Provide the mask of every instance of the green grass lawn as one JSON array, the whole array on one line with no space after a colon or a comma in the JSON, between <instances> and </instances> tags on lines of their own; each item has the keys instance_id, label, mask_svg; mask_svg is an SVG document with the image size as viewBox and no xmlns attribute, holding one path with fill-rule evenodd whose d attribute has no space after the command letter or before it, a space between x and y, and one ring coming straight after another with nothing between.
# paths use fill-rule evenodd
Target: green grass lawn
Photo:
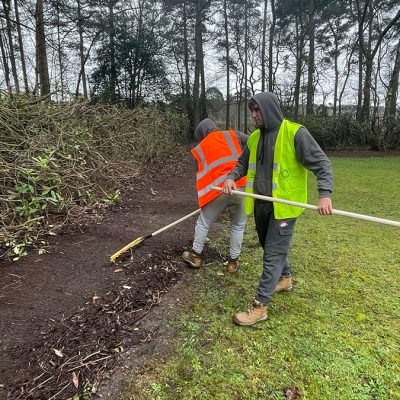
<instances>
[{"instance_id":1,"label":"green grass lawn","mask_svg":"<svg viewBox=\"0 0 400 400\"><path fill-rule=\"evenodd\" d=\"M247 308L256 291L261 270L262 251L259 247L252 218L248 219L240 269L235 275L228 275L223 265L213 264L193 273L193 303L184 305L172 323L180 333L175 350L168 360L150 362L142 379L133 381L125 399L132 399L306 399L325 400L400 399L400 228L337 216L323 217L307 209L298 220L290 258L295 281L293 293L276 294L271 301L268 320L251 327L234 326L231 319L233 313ZM334 208L400 221L400 158L332 158L335 179ZM226 253L228 232L212 239L211 245L222 253ZM309 203L316 204L317 200L314 177L310 176Z\"/></svg>"}]
</instances>

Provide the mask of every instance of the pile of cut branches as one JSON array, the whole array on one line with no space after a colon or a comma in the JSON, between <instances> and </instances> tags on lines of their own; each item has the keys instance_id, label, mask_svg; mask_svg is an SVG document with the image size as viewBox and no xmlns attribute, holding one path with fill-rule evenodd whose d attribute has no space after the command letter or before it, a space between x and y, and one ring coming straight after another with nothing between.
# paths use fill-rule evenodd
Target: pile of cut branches
<instances>
[{"instance_id":1,"label":"pile of cut branches","mask_svg":"<svg viewBox=\"0 0 400 400\"><path fill-rule=\"evenodd\" d=\"M137 175L142 165L147 165L151 162L161 162L172 154L177 142L185 136L187 125L183 117L169 111L151 107L130 110L115 106L93 105L83 102L60 104L33 98L13 96L0 98L0 240L1 256L7 255L17 259L26 254L26 247L64 224L71 212L78 207L88 207L100 201L113 202L118 200L119 193L118 188L126 181Z\"/></svg>"}]
</instances>

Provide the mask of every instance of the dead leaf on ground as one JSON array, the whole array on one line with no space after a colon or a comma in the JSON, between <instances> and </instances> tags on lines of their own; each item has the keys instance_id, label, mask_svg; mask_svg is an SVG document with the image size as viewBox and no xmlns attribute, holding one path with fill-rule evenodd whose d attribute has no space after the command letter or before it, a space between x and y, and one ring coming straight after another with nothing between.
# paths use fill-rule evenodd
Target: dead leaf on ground
<instances>
[{"instance_id":1,"label":"dead leaf on ground","mask_svg":"<svg viewBox=\"0 0 400 400\"><path fill-rule=\"evenodd\" d=\"M64 357L63 353L59 350L53 348L52 350L54 351L57 356L61 358Z\"/></svg>"},{"instance_id":2,"label":"dead leaf on ground","mask_svg":"<svg viewBox=\"0 0 400 400\"><path fill-rule=\"evenodd\" d=\"M72 379L73 385L76 387L74 388L78 388L79 384L79 379L76 373L74 371L72 374Z\"/></svg>"},{"instance_id":3,"label":"dead leaf on ground","mask_svg":"<svg viewBox=\"0 0 400 400\"><path fill-rule=\"evenodd\" d=\"M287 400L295 400L299 398L301 394L298 388L289 388L285 390L285 395Z\"/></svg>"}]
</instances>

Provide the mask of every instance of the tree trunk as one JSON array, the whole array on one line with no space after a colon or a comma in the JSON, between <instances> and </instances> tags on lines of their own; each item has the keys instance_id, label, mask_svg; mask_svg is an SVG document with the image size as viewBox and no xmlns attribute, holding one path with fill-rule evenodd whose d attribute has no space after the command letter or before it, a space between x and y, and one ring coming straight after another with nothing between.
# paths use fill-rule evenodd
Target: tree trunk
<instances>
[{"instance_id":1,"label":"tree trunk","mask_svg":"<svg viewBox=\"0 0 400 400\"><path fill-rule=\"evenodd\" d=\"M180 83L182 99L185 99L186 93L185 78L183 72L180 67L179 59L177 50L176 49L174 45L173 50L173 54L175 59L176 67L178 73L180 78ZM130 64L130 69L132 69L132 68ZM131 59L129 62L131 63Z\"/></svg>"},{"instance_id":2,"label":"tree trunk","mask_svg":"<svg viewBox=\"0 0 400 400\"><path fill-rule=\"evenodd\" d=\"M363 64L364 58L363 53L359 47L358 69L358 82L357 103L357 113L356 118L358 121L362 118L361 117L363 90Z\"/></svg>"},{"instance_id":3,"label":"tree trunk","mask_svg":"<svg viewBox=\"0 0 400 400\"><path fill-rule=\"evenodd\" d=\"M375 68L373 79L373 83L371 87L371 92L373 103L373 120L376 121L376 125L380 125L380 121L379 110L380 100L379 95L377 91L378 85L378 80L380 75L379 72L381 70L382 52L382 48L380 47L378 52L376 70Z\"/></svg>"},{"instance_id":4,"label":"tree trunk","mask_svg":"<svg viewBox=\"0 0 400 400\"><path fill-rule=\"evenodd\" d=\"M100 35L100 31L98 31L93 38L91 43L87 51L85 57L84 55L83 65L85 65L89 57L90 53L91 50L99 35ZM78 76L78 79L75 91L75 95L77 99L79 95L79 93L80 81L82 73L82 71L81 70ZM87 93L90 93L90 88L87 88ZM88 84L86 80L85 78L86 86L88 86Z\"/></svg>"},{"instance_id":5,"label":"tree trunk","mask_svg":"<svg viewBox=\"0 0 400 400\"><path fill-rule=\"evenodd\" d=\"M127 79L128 83L127 84L128 88L127 97L127 106L129 107L133 107L134 88L133 83L133 62L132 57L129 57L128 61L127 76L128 74Z\"/></svg>"},{"instance_id":6,"label":"tree trunk","mask_svg":"<svg viewBox=\"0 0 400 400\"><path fill-rule=\"evenodd\" d=\"M201 3L200 5L201 0L196 0L196 8L195 31L195 51L196 55L195 66L194 82L193 91L193 99L194 121L194 125L196 128L200 121L200 83L201 67L202 63L201 59L202 55L202 45L201 41L202 39L201 28L202 20Z\"/></svg>"},{"instance_id":7,"label":"tree trunk","mask_svg":"<svg viewBox=\"0 0 400 400\"><path fill-rule=\"evenodd\" d=\"M269 47L268 74L268 90L272 93L274 89L273 70L273 44L275 31L276 19L275 0L271 0L271 8L272 20L270 30L269 43Z\"/></svg>"},{"instance_id":8,"label":"tree trunk","mask_svg":"<svg viewBox=\"0 0 400 400\"><path fill-rule=\"evenodd\" d=\"M197 43L198 47L198 54L200 62L201 89L200 98L200 116L202 120L207 117L206 91L205 73L204 64L203 38L203 20L204 16L205 0L198 0L199 6L200 7L199 12L199 42Z\"/></svg>"},{"instance_id":9,"label":"tree trunk","mask_svg":"<svg viewBox=\"0 0 400 400\"><path fill-rule=\"evenodd\" d=\"M334 65L335 73L334 92L333 111L333 115L336 116L337 111L338 91L339 80L338 61L338 54L337 56L338 50L338 45L339 44L335 43L335 52Z\"/></svg>"},{"instance_id":10,"label":"tree trunk","mask_svg":"<svg viewBox=\"0 0 400 400\"><path fill-rule=\"evenodd\" d=\"M230 47L228 29L228 21L227 4L227 0L224 0L223 5L224 23L225 43L226 55L225 53L226 61L226 110L225 125L225 129L230 129Z\"/></svg>"},{"instance_id":11,"label":"tree trunk","mask_svg":"<svg viewBox=\"0 0 400 400\"><path fill-rule=\"evenodd\" d=\"M11 88L10 75L9 67L3 40L2 33L0 30L0 44L2 59L3 64L4 76L6 83L7 89L10 94L12 94Z\"/></svg>"},{"instance_id":12,"label":"tree trunk","mask_svg":"<svg viewBox=\"0 0 400 400\"><path fill-rule=\"evenodd\" d=\"M77 0L77 12L78 22L79 44L79 48L81 68L80 69L79 76L78 80L82 79L83 94L84 98L88 98L87 84L86 80L85 61L86 63L84 52L83 26L82 22L81 1L82 0ZM78 91L79 89L79 84L78 86Z\"/></svg>"},{"instance_id":13,"label":"tree trunk","mask_svg":"<svg viewBox=\"0 0 400 400\"><path fill-rule=\"evenodd\" d=\"M395 60L392 73L390 79L387 91L385 102L385 110L384 117L386 128L388 129L392 128L395 123L396 119L396 106L399 87L400 61L400 39L397 45Z\"/></svg>"},{"instance_id":14,"label":"tree trunk","mask_svg":"<svg viewBox=\"0 0 400 400\"><path fill-rule=\"evenodd\" d=\"M115 6L114 0L110 0L108 5L109 9L109 33L110 55L110 84L109 82L110 100L113 102L116 98L116 87L117 75L116 71L115 52L115 38L114 15L114 4Z\"/></svg>"},{"instance_id":15,"label":"tree trunk","mask_svg":"<svg viewBox=\"0 0 400 400\"><path fill-rule=\"evenodd\" d=\"M314 91L314 85L315 51L315 5L314 0L308 0L309 18L309 48L308 71L307 93L306 108L306 115L313 115Z\"/></svg>"},{"instance_id":16,"label":"tree trunk","mask_svg":"<svg viewBox=\"0 0 400 400\"><path fill-rule=\"evenodd\" d=\"M27 74L25 59L25 55L22 37L22 34L20 22L18 5L17 0L14 0L15 16L18 36L18 40L20 55L21 63L23 78L25 92L27 93L29 92L29 88Z\"/></svg>"},{"instance_id":17,"label":"tree trunk","mask_svg":"<svg viewBox=\"0 0 400 400\"><path fill-rule=\"evenodd\" d=\"M7 36L9 47L9 53L12 73L15 86L16 93L20 92L18 76L16 65L16 61L15 56L13 40L12 29L10 17L10 0L2 0L3 6L6 22L6 28Z\"/></svg>"},{"instance_id":18,"label":"tree trunk","mask_svg":"<svg viewBox=\"0 0 400 400\"><path fill-rule=\"evenodd\" d=\"M142 95L142 70L140 60L140 50L138 46L136 46L133 58L133 87L132 108L141 101ZM139 43L143 43L143 2L139 1L137 3L139 13L137 16L137 22L136 37Z\"/></svg>"},{"instance_id":19,"label":"tree trunk","mask_svg":"<svg viewBox=\"0 0 400 400\"><path fill-rule=\"evenodd\" d=\"M301 80L303 61L304 39L303 28L303 24L302 11L299 7L298 12L298 16L296 13L296 74L295 78L294 99L294 108L293 112L295 116L299 115L300 92Z\"/></svg>"},{"instance_id":20,"label":"tree trunk","mask_svg":"<svg viewBox=\"0 0 400 400\"><path fill-rule=\"evenodd\" d=\"M337 112L338 89L339 81L338 56L339 58L339 41L337 33L335 29L336 28L338 27L337 23L334 27L331 22L329 20L329 26L331 30L334 41L334 74L335 78L334 85L334 90L333 111L333 115L335 116Z\"/></svg>"},{"instance_id":21,"label":"tree trunk","mask_svg":"<svg viewBox=\"0 0 400 400\"><path fill-rule=\"evenodd\" d=\"M355 50L355 46L354 44L351 48L349 56L347 62L347 70L346 77L339 95L338 102L338 115L341 116L341 112L342 98L349 78L351 73L352 57Z\"/></svg>"},{"instance_id":22,"label":"tree trunk","mask_svg":"<svg viewBox=\"0 0 400 400\"><path fill-rule=\"evenodd\" d=\"M46 40L44 26L43 4L43 0L37 0L36 5L35 15L36 25L36 60L37 66L36 66L39 79L40 92L41 96L47 96L50 92L50 82L49 77L47 56L46 47Z\"/></svg>"},{"instance_id":23,"label":"tree trunk","mask_svg":"<svg viewBox=\"0 0 400 400\"><path fill-rule=\"evenodd\" d=\"M241 123L241 107L242 97L243 79L243 74L241 78L238 77L239 81L239 89L237 99L237 124L238 130L242 130Z\"/></svg>"},{"instance_id":24,"label":"tree trunk","mask_svg":"<svg viewBox=\"0 0 400 400\"><path fill-rule=\"evenodd\" d=\"M261 91L264 92L266 87L266 41L267 19L267 12L268 0L264 0L264 11L263 16L262 37L261 58Z\"/></svg>"},{"instance_id":25,"label":"tree trunk","mask_svg":"<svg viewBox=\"0 0 400 400\"><path fill-rule=\"evenodd\" d=\"M373 61L371 60L365 59L365 63L366 67L365 72L364 86L362 92L363 99L362 101L361 116L361 120L365 120L369 119L370 115L371 92L372 77L373 67Z\"/></svg>"},{"instance_id":26,"label":"tree trunk","mask_svg":"<svg viewBox=\"0 0 400 400\"><path fill-rule=\"evenodd\" d=\"M368 120L370 116L371 89L372 83L373 64L374 60L374 56L372 56L372 25L370 22L368 25L368 30L367 43L365 44L363 35L361 40L362 42L362 47L365 58L365 74L363 90L363 98L361 112L361 120ZM371 1L367 1L369 13L368 20L372 23L372 19L373 11Z\"/></svg>"},{"instance_id":27,"label":"tree trunk","mask_svg":"<svg viewBox=\"0 0 400 400\"><path fill-rule=\"evenodd\" d=\"M60 16L59 3L56 2L55 4L57 16L57 33L58 57L58 61L60 73L60 81L61 95L61 99L64 100L64 75L63 54L63 50L61 42L60 25Z\"/></svg>"},{"instance_id":28,"label":"tree trunk","mask_svg":"<svg viewBox=\"0 0 400 400\"><path fill-rule=\"evenodd\" d=\"M187 22L187 4L184 0L183 14L184 44L184 51L185 85L185 92L186 106L186 110L190 124L189 131L192 132L194 128L193 111L192 106L190 86L189 62L189 49L188 45Z\"/></svg>"},{"instance_id":29,"label":"tree trunk","mask_svg":"<svg viewBox=\"0 0 400 400\"><path fill-rule=\"evenodd\" d=\"M201 119L203 119L207 118L207 113L206 92L205 72L204 65L204 56L202 42L203 44L202 36L202 32L201 35L201 56L200 61L201 61L200 65L201 71L201 92L200 101L201 115Z\"/></svg>"},{"instance_id":30,"label":"tree trunk","mask_svg":"<svg viewBox=\"0 0 400 400\"><path fill-rule=\"evenodd\" d=\"M200 8L199 41L198 45L200 64L201 87L200 100L200 115L201 119L207 118L207 114L206 91L206 86L205 75L204 62L203 39L203 12L205 5L204 0L200 1Z\"/></svg>"}]
</instances>

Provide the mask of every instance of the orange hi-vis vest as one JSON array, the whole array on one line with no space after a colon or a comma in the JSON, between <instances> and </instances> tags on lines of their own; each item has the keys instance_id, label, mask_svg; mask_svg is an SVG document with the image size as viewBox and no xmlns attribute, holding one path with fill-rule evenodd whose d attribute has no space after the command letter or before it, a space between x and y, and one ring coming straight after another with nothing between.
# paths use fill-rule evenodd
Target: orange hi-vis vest
<instances>
[{"instance_id":1,"label":"orange hi-vis vest","mask_svg":"<svg viewBox=\"0 0 400 400\"><path fill-rule=\"evenodd\" d=\"M221 192L211 189L212 185L222 187L228 173L233 169L242 150L238 139L233 130L228 131L214 131L207 135L196 147L191 150L198 163L198 170L196 175L197 179L197 187L199 207L202 207L220 195ZM236 182L236 186L246 186L246 176Z\"/></svg>"}]
</instances>

